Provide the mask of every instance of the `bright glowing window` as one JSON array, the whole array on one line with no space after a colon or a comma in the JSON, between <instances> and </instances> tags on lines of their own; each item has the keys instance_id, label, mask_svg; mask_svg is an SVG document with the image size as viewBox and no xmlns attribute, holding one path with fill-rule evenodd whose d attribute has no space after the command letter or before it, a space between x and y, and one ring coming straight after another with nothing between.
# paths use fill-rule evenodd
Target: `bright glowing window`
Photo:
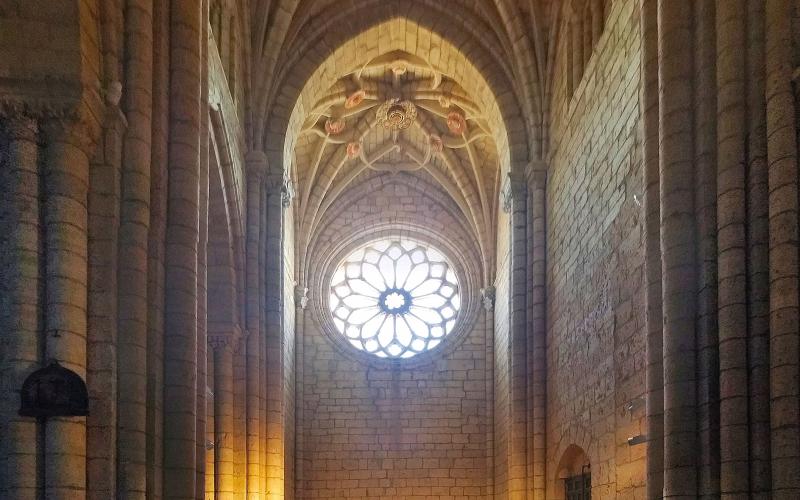
<instances>
[{"instance_id":1,"label":"bright glowing window","mask_svg":"<svg viewBox=\"0 0 800 500\"><path fill-rule=\"evenodd\" d=\"M352 253L338 266L331 279L330 308L336 328L356 348L383 358L409 358L436 347L453 329L461 303L457 279L452 267L442 253L432 247L410 240L381 240L360 248Z\"/></svg>"}]
</instances>

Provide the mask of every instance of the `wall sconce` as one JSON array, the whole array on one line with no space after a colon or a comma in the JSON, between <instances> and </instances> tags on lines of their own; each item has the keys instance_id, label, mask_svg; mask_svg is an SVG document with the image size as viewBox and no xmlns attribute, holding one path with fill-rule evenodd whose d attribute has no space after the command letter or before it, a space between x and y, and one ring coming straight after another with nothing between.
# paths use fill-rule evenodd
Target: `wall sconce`
<instances>
[{"instance_id":1,"label":"wall sconce","mask_svg":"<svg viewBox=\"0 0 800 500\"><path fill-rule=\"evenodd\" d=\"M639 397L625 403L624 408L627 412L632 413L644 405L644 398Z\"/></svg>"},{"instance_id":2,"label":"wall sconce","mask_svg":"<svg viewBox=\"0 0 800 500\"><path fill-rule=\"evenodd\" d=\"M639 435L630 437L626 440L629 446L633 446L644 443L648 440L646 435L641 434Z\"/></svg>"}]
</instances>

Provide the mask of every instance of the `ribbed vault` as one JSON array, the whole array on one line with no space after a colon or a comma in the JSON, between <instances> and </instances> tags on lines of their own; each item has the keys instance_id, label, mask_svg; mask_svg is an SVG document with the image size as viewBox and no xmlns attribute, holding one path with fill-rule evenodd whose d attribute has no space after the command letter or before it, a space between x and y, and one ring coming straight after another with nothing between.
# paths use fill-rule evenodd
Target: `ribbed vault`
<instances>
[{"instance_id":1,"label":"ribbed vault","mask_svg":"<svg viewBox=\"0 0 800 500\"><path fill-rule=\"evenodd\" d=\"M472 237L484 268L484 278L488 280L493 266L495 225L502 171L527 157L526 134L511 132L507 126L509 119L516 130L524 130L519 121L518 110L500 109L505 101L497 99L496 89L461 50L438 35L407 19L395 18L364 31L335 50L313 73L304 86L291 113L282 149L284 165L289 165L295 191L297 241L300 266L327 212L337 200L347 199L351 188L377 176L414 176L451 199Z\"/></svg>"}]
</instances>

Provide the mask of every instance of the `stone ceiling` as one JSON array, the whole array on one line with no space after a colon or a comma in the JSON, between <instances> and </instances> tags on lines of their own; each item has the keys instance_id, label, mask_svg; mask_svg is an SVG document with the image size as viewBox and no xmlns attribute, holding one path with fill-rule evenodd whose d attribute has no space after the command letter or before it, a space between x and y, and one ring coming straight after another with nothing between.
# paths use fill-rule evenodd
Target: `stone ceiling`
<instances>
[{"instance_id":1,"label":"stone ceiling","mask_svg":"<svg viewBox=\"0 0 800 500\"><path fill-rule=\"evenodd\" d=\"M295 143L293 163L297 225L300 237L313 234L331 204L347 194L348 188L364 178L378 174L404 174L416 176L439 188L454 201L477 239L484 240L491 232L496 215L500 174L498 154L486 112L458 82L436 70L428 60L401 50L393 50L354 64L352 70L327 83L329 87L307 111Z\"/></svg>"}]
</instances>

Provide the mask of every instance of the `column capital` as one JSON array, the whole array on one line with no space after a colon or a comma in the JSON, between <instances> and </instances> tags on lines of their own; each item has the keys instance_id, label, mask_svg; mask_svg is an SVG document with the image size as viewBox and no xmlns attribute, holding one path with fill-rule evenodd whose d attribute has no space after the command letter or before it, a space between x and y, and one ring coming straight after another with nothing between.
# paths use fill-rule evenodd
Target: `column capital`
<instances>
[{"instance_id":1,"label":"column capital","mask_svg":"<svg viewBox=\"0 0 800 500\"><path fill-rule=\"evenodd\" d=\"M529 187L538 187L543 185L547 177L548 165L544 160L534 160L527 164L525 171L525 177Z\"/></svg>"},{"instance_id":2,"label":"column capital","mask_svg":"<svg viewBox=\"0 0 800 500\"><path fill-rule=\"evenodd\" d=\"M496 290L494 286L490 285L480 290L483 306L486 311L489 312L493 311L495 303L496 297Z\"/></svg>"},{"instance_id":3,"label":"column capital","mask_svg":"<svg viewBox=\"0 0 800 500\"><path fill-rule=\"evenodd\" d=\"M290 205L295 193L293 184L288 176L284 171L277 171L275 172L271 172L266 175L267 192L272 195L280 194L282 205L287 208Z\"/></svg>"},{"instance_id":4,"label":"column capital","mask_svg":"<svg viewBox=\"0 0 800 500\"><path fill-rule=\"evenodd\" d=\"M512 171L507 174L503 181L501 188L501 192L502 210L506 213L511 213L514 201L518 202L524 200L527 195L527 182L524 173L517 171Z\"/></svg>"},{"instance_id":5,"label":"column capital","mask_svg":"<svg viewBox=\"0 0 800 500\"><path fill-rule=\"evenodd\" d=\"M37 119L23 112L5 117L4 118L6 124L5 128L6 132L12 140L31 142L35 142L37 138L39 128Z\"/></svg>"},{"instance_id":6,"label":"column capital","mask_svg":"<svg viewBox=\"0 0 800 500\"><path fill-rule=\"evenodd\" d=\"M100 130L96 123L92 123L75 115L51 115L40 119L39 125L44 137L45 143L59 142L71 144L85 153L90 156L96 145L100 135Z\"/></svg>"},{"instance_id":7,"label":"column capital","mask_svg":"<svg viewBox=\"0 0 800 500\"><path fill-rule=\"evenodd\" d=\"M252 150L247 153L245 158L246 168L246 172L249 179L252 175L253 179L262 179L267 175L268 167L268 162L266 154L262 151Z\"/></svg>"},{"instance_id":8,"label":"column capital","mask_svg":"<svg viewBox=\"0 0 800 500\"><path fill-rule=\"evenodd\" d=\"M207 340L208 345L214 350L225 349L229 349L233 352L237 351L243 338L242 331L238 325L218 325L209 323L208 327Z\"/></svg>"},{"instance_id":9,"label":"column capital","mask_svg":"<svg viewBox=\"0 0 800 500\"><path fill-rule=\"evenodd\" d=\"M295 304L302 309L304 309L307 307L309 298L308 295L308 288L298 284L295 284Z\"/></svg>"}]
</instances>

